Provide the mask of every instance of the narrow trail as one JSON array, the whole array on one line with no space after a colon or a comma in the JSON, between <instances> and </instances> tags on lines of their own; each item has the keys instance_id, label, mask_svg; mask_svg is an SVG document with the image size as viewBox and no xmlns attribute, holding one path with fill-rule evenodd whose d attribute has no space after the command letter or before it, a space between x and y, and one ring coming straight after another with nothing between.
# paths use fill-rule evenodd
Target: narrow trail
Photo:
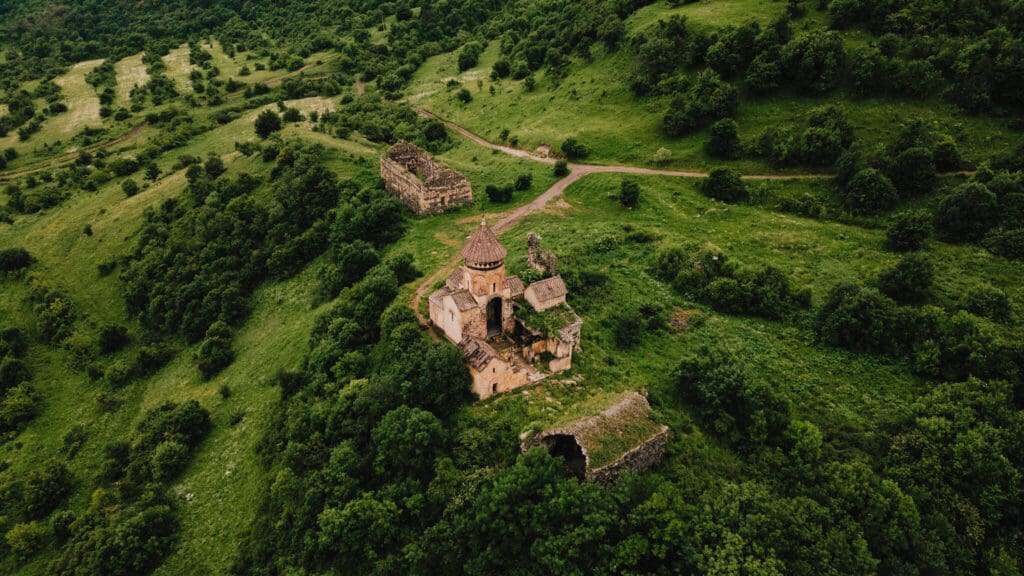
<instances>
[{"instance_id":1,"label":"narrow trail","mask_svg":"<svg viewBox=\"0 0 1024 576\"><path fill-rule=\"evenodd\" d=\"M561 195L571 185L587 175L598 173L616 173L642 175L655 175L694 178L703 178L709 175L705 172L656 169L622 165L604 165L569 163L570 174L555 183L531 202L507 212L496 215L497 220L491 225L495 234L502 234L529 215L541 210L550 202ZM460 125L439 116L421 107L413 107L415 111L423 117L437 119L451 129L481 146L513 156L551 165L555 163L556 159L520 149L502 145L491 142ZM419 311L420 303L432 286L456 267L460 260L457 252L453 257L423 281L411 298L410 305L422 327L430 327L429 320ZM830 178L832 174L795 174L793 175L745 175L741 178L748 180L800 180ZM436 335L431 330L431 336L436 339Z\"/></svg>"},{"instance_id":2,"label":"narrow trail","mask_svg":"<svg viewBox=\"0 0 1024 576\"><path fill-rule=\"evenodd\" d=\"M82 151L91 153L118 145L127 141L139 134L149 123L144 121L117 138L106 142L87 146L79 151L71 152L40 162L9 171L0 173L0 180L4 180L46 170L65 166L74 162Z\"/></svg>"}]
</instances>

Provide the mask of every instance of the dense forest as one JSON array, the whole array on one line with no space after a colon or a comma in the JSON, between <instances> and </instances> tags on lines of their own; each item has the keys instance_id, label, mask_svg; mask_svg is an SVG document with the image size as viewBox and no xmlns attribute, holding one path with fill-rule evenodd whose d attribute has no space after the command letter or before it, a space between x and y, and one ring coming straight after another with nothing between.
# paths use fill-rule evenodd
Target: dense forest
<instances>
[{"instance_id":1,"label":"dense forest","mask_svg":"<svg viewBox=\"0 0 1024 576\"><path fill-rule=\"evenodd\" d=\"M1024 568L1024 0L658 0L236 1L0 0L0 572L30 575L226 573L241 575L441 574L1016 575ZM521 210L559 182L567 183L556 202L503 230L510 274L536 275L518 254L528 231L542 233L583 323L583 345L572 372L530 388L478 402L460 350L422 325L421 295L441 286L471 227ZM523 450L522 439L627 390L641 390L672 435L660 465L604 483L579 481L546 449ZM378 178L377 157L400 139L420 146L471 179L475 205L434 217L414 217Z\"/></svg>"}]
</instances>

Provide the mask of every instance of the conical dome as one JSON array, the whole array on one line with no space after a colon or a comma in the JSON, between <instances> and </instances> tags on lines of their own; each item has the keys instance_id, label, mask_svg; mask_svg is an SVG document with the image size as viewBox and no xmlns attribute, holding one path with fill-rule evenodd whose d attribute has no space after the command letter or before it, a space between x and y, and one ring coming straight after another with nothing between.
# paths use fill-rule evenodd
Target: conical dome
<instances>
[{"instance_id":1,"label":"conical dome","mask_svg":"<svg viewBox=\"0 0 1024 576\"><path fill-rule=\"evenodd\" d=\"M467 267L478 269L488 269L495 268L503 264L507 251L498 240L494 232L486 224L482 219L480 226L470 237L461 253Z\"/></svg>"}]
</instances>

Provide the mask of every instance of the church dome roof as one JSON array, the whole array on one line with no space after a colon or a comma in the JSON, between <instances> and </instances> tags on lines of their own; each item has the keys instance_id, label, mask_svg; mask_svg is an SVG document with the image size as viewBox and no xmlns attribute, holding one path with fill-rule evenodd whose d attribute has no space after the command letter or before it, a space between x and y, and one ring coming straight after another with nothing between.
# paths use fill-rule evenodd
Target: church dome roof
<instances>
[{"instance_id":1,"label":"church dome roof","mask_svg":"<svg viewBox=\"0 0 1024 576\"><path fill-rule=\"evenodd\" d=\"M470 237L461 254L467 266L475 268L493 268L501 265L508 252L495 236L495 232L482 220L480 226Z\"/></svg>"}]
</instances>

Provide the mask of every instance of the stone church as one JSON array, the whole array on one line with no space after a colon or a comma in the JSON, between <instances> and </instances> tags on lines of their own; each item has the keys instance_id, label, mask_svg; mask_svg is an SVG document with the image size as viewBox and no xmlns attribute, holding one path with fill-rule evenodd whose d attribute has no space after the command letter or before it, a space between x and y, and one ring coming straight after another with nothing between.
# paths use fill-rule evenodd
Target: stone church
<instances>
[{"instance_id":1,"label":"stone church","mask_svg":"<svg viewBox=\"0 0 1024 576\"><path fill-rule=\"evenodd\" d=\"M429 298L429 313L432 324L461 349L473 377L473 390L481 399L541 380L549 374L570 369L573 351L579 348L581 321L566 303L567 290L561 278L555 275L525 286L517 276L506 276L505 260L508 252L483 220L461 251L463 262ZM537 316L546 315L544 322L538 323Z\"/></svg>"}]
</instances>

